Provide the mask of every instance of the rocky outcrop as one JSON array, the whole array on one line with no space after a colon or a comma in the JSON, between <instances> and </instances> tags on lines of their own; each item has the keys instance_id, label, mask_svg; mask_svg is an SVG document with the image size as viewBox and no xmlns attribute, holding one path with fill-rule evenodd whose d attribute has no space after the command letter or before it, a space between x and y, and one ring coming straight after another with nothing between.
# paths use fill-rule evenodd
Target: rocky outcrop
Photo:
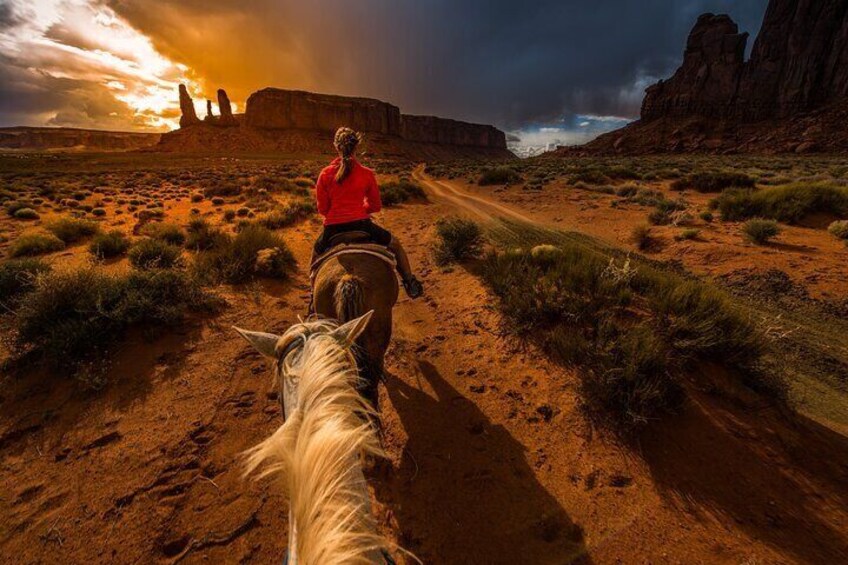
<instances>
[{"instance_id":1,"label":"rocky outcrop","mask_svg":"<svg viewBox=\"0 0 848 565\"><path fill-rule=\"evenodd\" d=\"M650 120L669 115L685 115L723 116L732 103L744 68L744 56L748 33L739 34L737 24L727 15L704 14L698 20L689 37L682 65L669 80L660 82L648 88L643 103L641 115L643 120Z\"/></svg>"},{"instance_id":2,"label":"rocky outcrop","mask_svg":"<svg viewBox=\"0 0 848 565\"><path fill-rule=\"evenodd\" d=\"M70 152L103 151L125 151L145 148L157 144L160 139L160 133L150 133L119 132L70 128L31 127L12 127L10 128L0 128L0 151L66 151Z\"/></svg>"},{"instance_id":3,"label":"rocky outcrop","mask_svg":"<svg viewBox=\"0 0 848 565\"><path fill-rule=\"evenodd\" d=\"M848 123L845 118L848 107L848 0L771 0L749 61L744 60L747 37L727 15L704 14L698 20L689 36L682 65L672 77L647 88L640 120L622 129L600 137L579 150L589 152L628 153L683 151L731 152L736 151L780 152L791 151L845 151L848 146Z\"/></svg>"},{"instance_id":4,"label":"rocky outcrop","mask_svg":"<svg viewBox=\"0 0 848 565\"><path fill-rule=\"evenodd\" d=\"M201 123L193 106L193 102L184 84L179 84L179 100L181 115L180 122L180 127L187 127Z\"/></svg>"},{"instance_id":5,"label":"rocky outcrop","mask_svg":"<svg viewBox=\"0 0 848 565\"><path fill-rule=\"evenodd\" d=\"M215 116L213 114L212 108L212 104L211 100L207 99L206 102L206 116L204 119L205 122L212 122L215 120Z\"/></svg>"},{"instance_id":6,"label":"rocky outcrop","mask_svg":"<svg viewBox=\"0 0 848 565\"><path fill-rule=\"evenodd\" d=\"M370 134L369 139L380 136L380 146L403 146L405 151L415 144L470 148L491 149L503 156L508 156L505 134L492 126L475 124L429 116L414 116L402 114L397 106L374 99L328 95L272 88L267 88L251 94L247 101L245 113L240 119L233 116L229 100L223 90L217 91L221 117L211 117L211 111L204 122L213 125L239 125L245 146L264 145L271 149L288 148L292 140L305 139L302 135L283 135L287 132L315 132L311 139L320 142L322 148L332 148L323 140L342 125ZM213 146L219 141L229 148L238 143L235 136L228 134L226 138L200 134L184 137L189 145L197 145L201 137ZM392 140L402 141L407 145L392 144Z\"/></svg>"},{"instance_id":7,"label":"rocky outcrop","mask_svg":"<svg viewBox=\"0 0 848 565\"><path fill-rule=\"evenodd\" d=\"M231 103L226 93L223 89L218 89L217 94L220 116L219 120L221 125L226 126L231 126L237 124L232 111Z\"/></svg>"},{"instance_id":8,"label":"rocky outcrop","mask_svg":"<svg viewBox=\"0 0 848 565\"><path fill-rule=\"evenodd\" d=\"M726 15L703 14L698 20L689 37L683 63L673 77L647 88L640 119L646 121L671 116L693 116L728 118L743 122L789 117L824 106L848 95L848 3L844 0L772 0L768 6L761 31L756 41L749 62L743 61L748 34L739 34L737 25Z\"/></svg>"},{"instance_id":9,"label":"rocky outcrop","mask_svg":"<svg viewBox=\"0 0 848 565\"><path fill-rule=\"evenodd\" d=\"M244 121L247 126L263 129L302 129L326 131L333 131L343 124L359 131L378 133L388 135L398 135L400 131L400 111L396 106L373 99L317 94L301 91L295 91L272 88L267 88L251 94L247 101Z\"/></svg>"}]
</instances>

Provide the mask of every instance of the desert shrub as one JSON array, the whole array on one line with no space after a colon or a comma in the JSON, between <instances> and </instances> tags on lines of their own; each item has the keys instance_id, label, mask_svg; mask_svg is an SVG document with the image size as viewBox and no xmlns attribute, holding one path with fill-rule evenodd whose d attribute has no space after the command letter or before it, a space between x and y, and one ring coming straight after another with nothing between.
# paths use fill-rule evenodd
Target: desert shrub
<instances>
[{"instance_id":1,"label":"desert shrub","mask_svg":"<svg viewBox=\"0 0 848 565\"><path fill-rule=\"evenodd\" d=\"M836 221L831 223L828 228L828 232L832 235L840 239L848 241L848 220L842 220L840 221Z\"/></svg>"},{"instance_id":2,"label":"desert shrub","mask_svg":"<svg viewBox=\"0 0 848 565\"><path fill-rule=\"evenodd\" d=\"M725 189L733 187L742 188L753 188L756 180L743 173L727 172L700 172L683 179L679 179L673 182L671 186L671 190L677 190L692 189L703 193L720 192Z\"/></svg>"},{"instance_id":3,"label":"desert shrub","mask_svg":"<svg viewBox=\"0 0 848 565\"><path fill-rule=\"evenodd\" d=\"M54 271L38 278L35 287L19 310L15 320L17 333L15 347L20 352L35 352L58 364L73 364L87 357L99 355L120 337L121 332L133 326L144 324L157 326L176 323L190 312L210 311L218 305L217 301L203 291L199 285L182 272L167 270L143 272L134 271L121 275L107 274L93 267L88 266Z\"/></svg>"},{"instance_id":4,"label":"desert shrub","mask_svg":"<svg viewBox=\"0 0 848 565\"><path fill-rule=\"evenodd\" d=\"M652 235L651 225L642 224L644 225L638 225L633 228L631 232L631 240L639 250L644 251L648 250L654 245L655 241Z\"/></svg>"},{"instance_id":5,"label":"desert shrub","mask_svg":"<svg viewBox=\"0 0 848 565\"><path fill-rule=\"evenodd\" d=\"M434 248L434 253L437 263L441 265L478 257L481 253L484 240L482 231L478 224L472 221L460 218L442 218L436 224L437 241Z\"/></svg>"},{"instance_id":6,"label":"desert shrub","mask_svg":"<svg viewBox=\"0 0 848 565\"><path fill-rule=\"evenodd\" d=\"M13 305L24 295L35 287L37 277L52 270L50 265L40 259L25 258L21 259L12 259L0 263L0 304Z\"/></svg>"},{"instance_id":7,"label":"desert shrub","mask_svg":"<svg viewBox=\"0 0 848 565\"><path fill-rule=\"evenodd\" d=\"M144 239L135 243L131 248L129 252L129 259L131 264L140 269L170 269L180 264L182 257L182 250L178 247L161 240L153 239Z\"/></svg>"},{"instance_id":8,"label":"desert shrub","mask_svg":"<svg viewBox=\"0 0 848 565\"><path fill-rule=\"evenodd\" d=\"M190 198L190 201L194 203L200 202L204 200L204 195L200 193L193 193Z\"/></svg>"},{"instance_id":9,"label":"desert shrub","mask_svg":"<svg viewBox=\"0 0 848 565\"><path fill-rule=\"evenodd\" d=\"M185 243L186 248L197 251L202 251L212 249L226 245L229 241L230 237L218 228L214 227L204 218L197 217L190 220L188 227L188 234Z\"/></svg>"},{"instance_id":10,"label":"desert shrub","mask_svg":"<svg viewBox=\"0 0 848 565\"><path fill-rule=\"evenodd\" d=\"M72 218L66 216L48 223L45 228L65 243L68 244L73 243L85 237L90 236L98 232L99 228L98 224L92 221L76 218Z\"/></svg>"},{"instance_id":11,"label":"desert shrub","mask_svg":"<svg viewBox=\"0 0 848 565\"><path fill-rule=\"evenodd\" d=\"M92 214L97 217L101 217L106 215L106 210L103 208L98 208L93 208L91 211Z\"/></svg>"},{"instance_id":12,"label":"desert shrub","mask_svg":"<svg viewBox=\"0 0 848 565\"><path fill-rule=\"evenodd\" d=\"M186 234L182 228L177 224L160 222L153 222L145 225L142 231L143 234L154 239L160 240L170 244L180 246L186 241Z\"/></svg>"},{"instance_id":13,"label":"desert shrub","mask_svg":"<svg viewBox=\"0 0 848 565\"><path fill-rule=\"evenodd\" d=\"M89 252L93 255L99 258L113 258L124 254L130 246L130 243L126 236L119 230L112 230L105 233L99 233L94 236L89 247Z\"/></svg>"},{"instance_id":14,"label":"desert shrub","mask_svg":"<svg viewBox=\"0 0 848 565\"><path fill-rule=\"evenodd\" d=\"M305 200L295 200L282 207L278 207L265 214L261 215L257 220L258 224L268 229L273 230L290 226L294 224L298 221L309 216L315 212L315 203Z\"/></svg>"},{"instance_id":15,"label":"desert shrub","mask_svg":"<svg viewBox=\"0 0 848 565\"><path fill-rule=\"evenodd\" d=\"M54 235L49 233L31 233L27 234L23 234L14 241L10 249L10 257L16 257L31 256L49 253L61 250L65 248L65 243L60 239Z\"/></svg>"},{"instance_id":16,"label":"desert shrub","mask_svg":"<svg viewBox=\"0 0 848 565\"><path fill-rule=\"evenodd\" d=\"M235 196L240 194L242 189L240 185L234 181L230 180L221 180L220 182L216 182L214 185L205 187L200 199L201 201L205 195L205 198ZM192 198L192 202L197 202L195 194Z\"/></svg>"},{"instance_id":17,"label":"desert shrub","mask_svg":"<svg viewBox=\"0 0 848 565\"><path fill-rule=\"evenodd\" d=\"M479 186L501 185L517 183L522 181L521 175L513 169L508 167L495 167L483 171L477 181Z\"/></svg>"},{"instance_id":18,"label":"desert shrub","mask_svg":"<svg viewBox=\"0 0 848 565\"><path fill-rule=\"evenodd\" d=\"M683 396L683 385L704 361L726 363L749 386L763 385L755 367L763 352L764 339L748 315L734 306L727 296L712 287L643 265L632 265L630 258L612 259L575 242L556 246L546 245L540 254L539 247L489 253L483 263L481 273L484 281L500 299L498 305L513 332L537 343L558 362L580 368L581 390L588 406L621 431L629 431L678 406ZM777 388L773 389L775 396L783 393Z\"/></svg>"},{"instance_id":19,"label":"desert shrub","mask_svg":"<svg viewBox=\"0 0 848 565\"><path fill-rule=\"evenodd\" d=\"M213 205L218 206L225 204L225 202L224 198L220 197L213 197L211 201Z\"/></svg>"},{"instance_id":20,"label":"desert shrub","mask_svg":"<svg viewBox=\"0 0 848 565\"><path fill-rule=\"evenodd\" d=\"M396 205L414 199L424 199L426 196L424 190L418 185L414 183L406 181L392 182L382 185L381 190L381 200L383 204L388 207Z\"/></svg>"},{"instance_id":21,"label":"desert shrub","mask_svg":"<svg viewBox=\"0 0 848 565\"><path fill-rule=\"evenodd\" d=\"M581 182L590 185L602 185L608 183L610 180L603 172L595 168L591 168L580 171L571 177L571 182L575 183Z\"/></svg>"},{"instance_id":22,"label":"desert shrub","mask_svg":"<svg viewBox=\"0 0 848 565\"><path fill-rule=\"evenodd\" d=\"M17 219L30 220L35 220L39 219L39 215L33 208L18 208L14 213L14 217Z\"/></svg>"},{"instance_id":23,"label":"desert shrub","mask_svg":"<svg viewBox=\"0 0 848 565\"><path fill-rule=\"evenodd\" d=\"M641 180L642 176L638 171L626 166L620 165L618 166L608 167L602 172L611 179L622 180Z\"/></svg>"},{"instance_id":24,"label":"desert shrub","mask_svg":"<svg viewBox=\"0 0 848 565\"><path fill-rule=\"evenodd\" d=\"M199 255L195 262L195 271L200 279L215 283L226 282L234 284L243 283L258 277L286 279L295 264L294 257L283 239L268 229L258 225L253 224L247 226L225 244Z\"/></svg>"},{"instance_id":25,"label":"desert shrub","mask_svg":"<svg viewBox=\"0 0 848 565\"><path fill-rule=\"evenodd\" d=\"M752 242L761 245L766 243L780 233L780 229L776 221L764 219L756 218L744 223L742 227L743 234Z\"/></svg>"},{"instance_id":26,"label":"desert shrub","mask_svg":"<svg viewBox=\"0 0 848 565\"><path fill-rule=\"evenodd\" d=\"M229 209L224 211L223 215L223 219L228 222L229 222L233 221L236 216L236 214L235 210Z\"/></svg>"},{"instance_id":27,"label":"desert shrub","mask_svg":"<svg viewBox=\"0 0 848 565\"><path fill-rule=\"evenodd\" d=\"M731 189L724 192L715 199L715 205L725 221L736 221L756 217L767 218L788 223L797 223L809 215L820 213L832 214L843 218L848 217L848 188L841 187L826 183L796 183L756 191Z\"/></svg>"},{"instance_id":28,"label":"desert shrub","mask_svg":"<svg viewBox=\"0 0 848 565\"><path fill-rule=\"evenodd\" d=\"M679 241L684 240L694 240L698 238L700 234L700 230L693 228L688 228L683 230L675 236L675 239Z\"/></svg>"},{"instance_id":29,"label":"desert shrub","mask_svg":"<svg viewBox=\"0 0 848 565\"><path fill-rule=\"evenodd\" d=\"M638 185L632 184L627 184L622 186L615 190L615 194L620 197L627 198L635 196L639 191Z\"/></svg>"},{"instance_id":30,"label":"desert shrub","mask_svg":"<svg viewBox=\"0 0 848 565\"><path fill-rule=\"evenodd\" d=\"M5 203L5 208L8 215L14 217L19 210L27 208L29 205L28 203L16 200L11 200Z\"/></svg>"},{"instance_id":31,"label":"desert shrub","mask_svg":"<svg viewBox=\"0 0 848 565\"><path fill-rule=\"evenodd\" d=\"M708 223L712 222L714 218L713 213L709 211L704 211L699 214L700 219Z\"/></svg>"}]
</instances>

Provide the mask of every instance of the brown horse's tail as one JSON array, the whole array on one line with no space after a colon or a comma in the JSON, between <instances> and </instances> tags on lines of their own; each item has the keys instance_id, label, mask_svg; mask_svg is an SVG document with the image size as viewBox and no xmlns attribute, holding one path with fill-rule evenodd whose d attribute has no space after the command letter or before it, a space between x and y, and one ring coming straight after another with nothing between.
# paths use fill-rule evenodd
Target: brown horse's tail
<instances>
[{"instance_id":1,"label":"brown horse's tail","mask_svg":"<svg viewBox=\"0 0 848 565\"><path fill-rule=\"evenodd\" d=\"M356 277L346 273L337 284L334 295L336 315L340 323L345 323L358 317L364 314L364 296L361 281Z\"/></svg>"}]
</instances>

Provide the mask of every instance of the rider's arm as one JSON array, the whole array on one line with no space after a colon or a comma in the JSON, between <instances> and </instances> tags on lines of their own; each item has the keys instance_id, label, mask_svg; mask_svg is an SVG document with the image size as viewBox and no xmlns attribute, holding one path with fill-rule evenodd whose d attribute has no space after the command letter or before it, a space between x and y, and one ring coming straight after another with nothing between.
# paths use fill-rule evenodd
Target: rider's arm
<instances>
[{"instance_id":1,"label":"rider's arm","mask_svg":"<svg viewBox=\"0 0 848 565\"><path fill-rule=\"evenodd\" d=\"M324 175L320 175L316 184L316 200L318 213L323 216L326 216L330 209L330 200L329 193L327 189Z\"/></svg>"},{"instance_id":2,"label":"rider's arm","mask_svg":"<svg viewBox=\"0 0 848 565\"><path fill-rule=\"evenodd\" d=\"M382 207L379 190L375 176L371 175L370 181L366 190L365 207L366 213L371 214L379 212Z\"/></svg>"}]
</instances>

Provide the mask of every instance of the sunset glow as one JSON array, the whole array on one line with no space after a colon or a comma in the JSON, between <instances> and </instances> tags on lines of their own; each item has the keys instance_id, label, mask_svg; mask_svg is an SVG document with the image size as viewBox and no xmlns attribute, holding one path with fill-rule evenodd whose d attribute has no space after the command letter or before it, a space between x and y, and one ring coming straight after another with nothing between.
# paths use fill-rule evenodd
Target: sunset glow
<instances>
[{"instance_id":1,"label":"sunset glow","mask_svg":"<svg viewBox=\"0 0 848 565\"><path fill-rule=\"evenodd\" d=\"M202 96L202 87L188 76L188 68L161 55L154 47L150 39L135 29L108 6L87 0L11 0L10 8L16 19L16 24L4 30L0 36L0 43L7 57L16 62L22 73L47 82L74 83L75 88L87 91L95 98L87 105L89 110L113 104L114 108L102 117L93 112L87 116L71 111L58 111L42 116L46 125L108 126L110 121L127 120L137 128L164 130L173 129L178 123L178 101L176 94L178 83L184 82L194 96Z\"/></svg>"}]
</instances>

